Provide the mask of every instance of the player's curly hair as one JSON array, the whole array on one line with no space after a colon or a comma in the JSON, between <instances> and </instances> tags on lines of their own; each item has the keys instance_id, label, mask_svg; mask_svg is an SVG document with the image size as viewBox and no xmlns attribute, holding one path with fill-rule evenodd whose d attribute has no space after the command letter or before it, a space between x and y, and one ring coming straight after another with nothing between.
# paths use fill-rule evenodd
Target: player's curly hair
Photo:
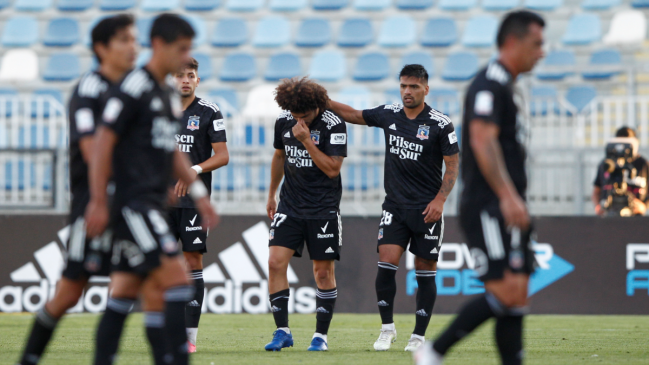
<instances>
[{"instance_id":1,"label":"player's curly hair","mask_svg":"<svg viewBox=\"0 0 649 365\"><path fill-rule=\"evenodd\" d=\"M299 113L305 113L317 109L321 112L325 110L329 98L326 89L320 85L306 77L301 78L296 77L289 79L284 79L275 90L275 100L281 109Z\"/></svg>"}]
</instances>

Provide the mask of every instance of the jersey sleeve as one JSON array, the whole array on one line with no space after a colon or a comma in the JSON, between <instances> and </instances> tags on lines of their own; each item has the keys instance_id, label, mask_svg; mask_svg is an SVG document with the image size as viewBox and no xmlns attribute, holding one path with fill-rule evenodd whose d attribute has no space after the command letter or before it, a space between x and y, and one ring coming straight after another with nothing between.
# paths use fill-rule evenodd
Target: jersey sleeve
<instances>
[{"instance_id":1,"label":"jersey sleeve","mask_svg":"<svg viewBox=\"0 0 649 365\"><path fill-rule=\"evenodd\" d=\"M211 128L208 128L208 133L211 143L227 142L226 133L225 122L222 114L220 110L213 113L211 118L212 122Z\"/></svg>"},{"instance_id":2,"label":"jersey sleeve","mask_svg":"<svg viewBox=\"0 0 649 365\"><path fill-rule=\"evenodd\" d=\"M106 98L106 104L102 116L101 124L113 130L116 134L120 136L124 134L128 127L133 121L139 107L136 99L133 98L120 91L118 86L110 90Z\"/></svg>"},{"instance_id":3,"label":"jersey sleeve","mask_svg":"<svg viewBox=\"0 0 649 365\"><path fill-rule=\"evenodd\" d=\"M275 123L274 140L274 141L273 145L275 149L279 149L284 150L283 136L281 135L283 123L283 119L282 118L278 118Z\"/></svg>"},{"instance_id":4,"label":"jersey sleeve","mask_svg":"<svg viewBox=\"0 0 649 365\"><path fill-rule=\"evenodd\" d=\"M329 133L328 138L325 145L324 153L329 156L338 156L347 157L347 134L346 123L342 122L332 127Z\"/></svg>"},{"instance_id":5,"label":"jersey sleeve","mask_svg":"<svg viewBox=\"0 0 649 365\"><path fill-rule=\"evenodd\" d=\"M70 104L70 117L71 121L70 136L71 140L78 140L86 136L93 135L95 131L97 122L95 118L94 112L97 108L99 100L95 98L82 97L78 97Z\"/></svg>"},{"instance_id":6,"label":"jersey sleeve","mask_svg":"<svg viewBox=\"0 0 649 365\"><path fill-rule=\"evenodd\" d=\"M483 80L479 83L478 83L471 92L471 97L467 99L468 105L466 106L467 120L480 119L494 123L499 126L501 125L503 119L502 114L503 105L502 90L503 86L495 81Z\"/></svg>"},{"instance_id":7,"label":"jersey sleeve","mask_svg":"<svg viewBox=\"0 0 649 365\"><path fill-rule=\"evenodd\" d=\"M450 156L459 153L458 139L453 123L447 123L438 135L439 140L438 140L441 150L442 154L445 156Z\"/></svg>"},{"instance_id":8,"label":"jersey sleeve","mask_svg":"<svg viewBox=\"0 0 649 365\"><path fill-rule=\"evenodd\" d=\"M385 105L380 105L372 109L363 110L362 115L364 120L368 126L373 127L384 128L385 120L385 116L386 112Z\"/></svg>"}]
</instances>

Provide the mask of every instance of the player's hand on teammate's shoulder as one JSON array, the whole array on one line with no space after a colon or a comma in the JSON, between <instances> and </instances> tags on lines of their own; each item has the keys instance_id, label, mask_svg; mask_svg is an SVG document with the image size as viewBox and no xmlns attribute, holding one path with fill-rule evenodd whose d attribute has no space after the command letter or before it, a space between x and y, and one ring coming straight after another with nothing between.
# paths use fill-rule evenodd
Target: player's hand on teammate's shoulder
<instances>
[{"instance_id":1,"label":"player's hand on teammate's shoulder","mask_svg":"<svg viewBox=\"0 0 649 365\"><path fill-rule=\"evenodd\" d=\"M440 220L443 212L444 204L444 200L440 198L436 197L435 199L430 202L422 214L425 215L424 220L426 224L436 222Z\"/></svg>"},{"instance_id":2,"label":"player's hand on teammate's shoulder","mask_svg":"<svg viewBox=\"0 0 649 365\"><path fill-rule=\"evenodd\" d=\"M204 197L195 201L195 206L201 216L203 230L205 231L209 229L217 226L220 222L220 217L213 207L210 202L209 197Z\"/></svg>"},{"instance_id":3,"label":"player's hand on teammate's shoulder","mask_svg":"<svg viewBox=\"0 0 649 365\"><path fill-rule=\"evenodd\" d=\"M90 238L96 237L102 234L105 230L108 224L109 218L109 212L107 204L100 202L95 199L91 199L89 203L86 208L85 216L86 226L86 235Z\"/></svg>"},{"instance_id":4,"label":"player's hand on teammate's shoulder","mask_svg":"<svg viewBox=\"0 0 649 365\"><path fill-rule=\"evenodd\" d=\"M517 227L523 230L529 229L530 223L530 219L528 211L524 201L518 194L509 194L500 200L500 208L507 227Z\"/></svg>"},{"instance_id":5,"label":"player's hand on teammate's shoulder","mask_svg":"<svg viewBox=\"0 0 649 365\"><path fill-rule=\"evenodd\" d=\"M308 140L310 139L310 131L303 120L298 120L294 127L293 125L292 131L296 139L303 143Z\"/></svg>"}]
</instances>

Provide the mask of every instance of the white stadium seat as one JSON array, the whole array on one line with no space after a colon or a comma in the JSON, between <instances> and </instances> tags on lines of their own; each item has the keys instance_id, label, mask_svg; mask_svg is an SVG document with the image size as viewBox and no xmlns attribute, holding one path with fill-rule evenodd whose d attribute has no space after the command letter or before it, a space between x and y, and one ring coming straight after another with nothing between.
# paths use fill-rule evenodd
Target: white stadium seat
<instances>
[{"instance_id":1,"label":"white stadium seat","mask_svg":"<svg viewBox=\"0 0 649 365\"><path fill-rule=\"evenodd\" d=\"M605 44L632 44L644 42L647 31L646 19L642 11L636 10L629 10L616 13L612 19L609 31L605 36L603 40Z\"/></svg>"},{"instance_id":2,"label":"white stadium seat","mask_svg":"<svg viewBox=\"0 0 649 365\"><path fill-rule=\"evenodd\" d=\"M0 67L0 80L5 81L30 81L38 79L38 57L35 51L30 49L14 49L6 52L2 60Z\"/></svg>"}]
</instances>

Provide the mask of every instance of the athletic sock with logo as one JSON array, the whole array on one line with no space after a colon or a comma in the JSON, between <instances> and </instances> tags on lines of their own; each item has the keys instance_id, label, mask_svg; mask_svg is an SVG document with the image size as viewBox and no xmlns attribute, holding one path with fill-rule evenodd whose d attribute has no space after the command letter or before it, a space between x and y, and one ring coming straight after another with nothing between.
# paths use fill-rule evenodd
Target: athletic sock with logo
<instances>
[{"instance_id":1,"label":"athletic sock with logo","mask_svg":"<svg viewBox=\"0 0 649 365\"><path fill-rule=\"evenodd\" d=\"M165 328L165 318L163 312L145 312L144 316L144 320L146 331L146 335L149 342L150 343L155 365L163 365L171 363L164 358L168 355L166 343ZM170 353L168 357L171 357Z\"/></svg>"},{"instance_id":2,"label":"athletic sock with logo","mask_svg":"<svg viewBox=\"0 0 649 365\"><path fill-rule=\"evenodd\" d=\"M288 304L290 293L290 289L286 289L269 295L269 299L271 308L275 322L277 328L288 328Z\"/></svg>"},{"instance_id":3,"label":"athletic sock with logo","mask_svg":"<svg viewBox=\"0 0 649 365\"><path fill-rule=\"evenodd\" d=\"M375 284L378 306L380 314L382 320L382 324L389 324L393 323L393 306L397 288L396 279L396 273L398 269L398 266L384 262L378 262L378 270Z\"/></svg>"},{"instance_id":4,"label":"athletic sock with logo","mask_svg":"<svg viewBox=\"0 0 649 365\"><path fill-rule=\"evenodd\" d=\"M204 298L204 290L205 286L203 276L203 270L191 270L190 277L193 281L195 291L194 298L186 304L186 320L188 340L194 345L196 345L197 332Z\"/></svg>"},{"instance_id":5,"label":"athletic sock with logo","mask_svg":"<svg viewBox=\"0 0 649 365\"><path fill-rule=\"evenodd\" d=\"M57 325L59 319L51 316L44 307L37 312L25 349L19 363L21 365L33 365L38 363Z\"/></svg>"},{"instance_id":6,"label":"athletic sock with logo","mask_svg":"<svg viewBox=\"0 0 649 365\"><path fill-rule=\"evenodd\" d=\"M133 307L135 300L126 298L108 298L105 312L98 326L96 340L95 365L110 365L114 362L119 345L121 334L123 330L125 320Z\"/></svg>"},{"instance_id":7,"label":"athletic sock with logo","mask_svg":"<svg viewBox=\"0 0 649 365\"><path fill-rule=\"evenodd\" d=\"M316 291L316 317L317 323L315 332L323 335L327 335L334 311L336 299L337 299L337 288L323 290L318 288Z\"/></svg>"},{"instance_id":8,"label":"athletic sock with logo","mask_svg":"<svg viewBox=\"0 0 649 365\"><path fill-rule=\"evenodd\" d=\"M436 280L436 271L416 270L416 278L418 285L418 289L416 299L416 323L413 334L420 336L424 336L430 320L436 299L437 293Z\"/></svg>"},{"instance_id":9,"label":"athletic sock with logo","mask_svg":"<svg viewBox=\"0 0 649 365\"><path fill-rule=\"evenodd\" d=\"M522 364L523 356L522 330L523 326L523 315L509 315L497 319L495 331L497 345L500 353L503 365L518 365Z\"/></svg>"},{"instance_id":10,"label":"athletic sock with logo","mask_svg":"<svg viewBox=\"0 0 649 365\"><path fill-rule=\"evenodd\" d=\"M185 316L179 315L184 309L186 305L194 296L194 287L187 285L183 285L167 289L164 294L165 306L165 322L166 332L168 340L169 348L174 360L174 364L181 365L187 365L189 361L187 342L187 337L185 321Z\"/></svg>"}]
</instances>

